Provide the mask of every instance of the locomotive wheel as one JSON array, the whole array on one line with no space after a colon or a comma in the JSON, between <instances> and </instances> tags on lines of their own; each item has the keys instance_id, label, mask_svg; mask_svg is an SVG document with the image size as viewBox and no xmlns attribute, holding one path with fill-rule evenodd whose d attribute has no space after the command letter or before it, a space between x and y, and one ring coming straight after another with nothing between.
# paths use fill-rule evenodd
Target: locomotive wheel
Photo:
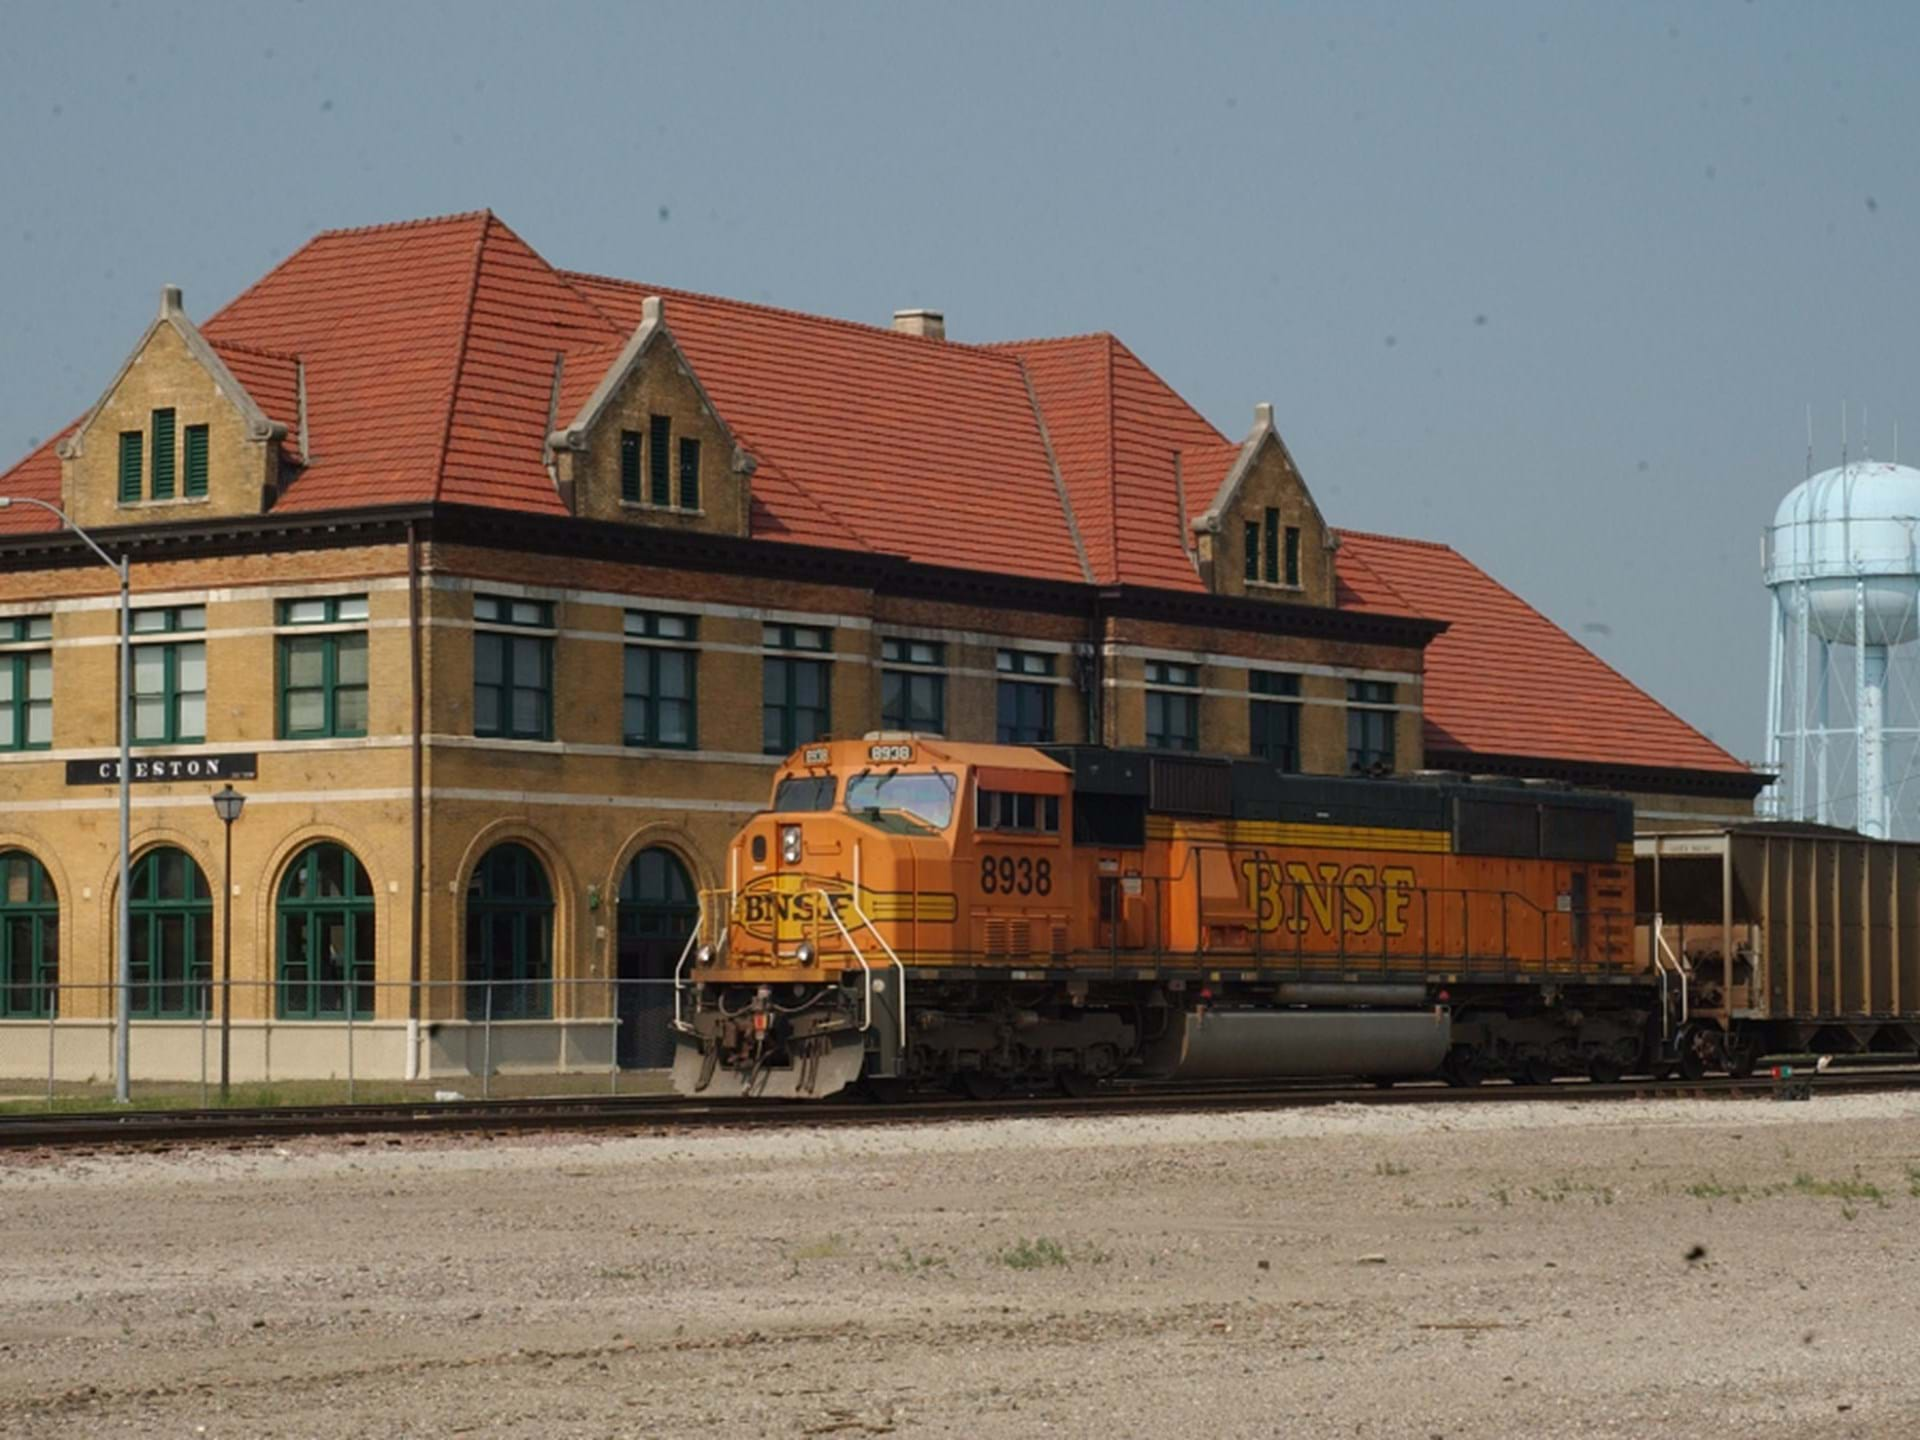
<instances>
[{"instance_id":1,"label":"locomotive wheel","mask_svg":"<svg viewBox=\"0 0 1920 1440\"><path fill-rule=\"evenodd\" d=\"M1069 1098L1084 1099L1092 1097L1100 1087L1097 1078L1077 1070L1060 1070L1055 1073L1055 1082L1061 1094Z\"/></svg>"},{"instance_id":2,"label":"locomotive wheel","mask_svg":"<svg viewBox=\"0 0 1920 1440\"><path fill-rule=\"evenodd\" d=\"M1449 1086L1457 1088L1471 1088L1479 1085L1486 1076L1475 1055L1465 1049L1457 1049L1449 1052L1441 1064L1441 1076Z\"/></svg>"},{"instance_id":3,"label":"locomotive wheel","mask_svg":"<svg viewBox=\"0 0 1920 1440\"><path fill-rule=\"evenodd\" d=\"M1590 1080L1597 1084L1615 1084L1621 1079L1623 1071L1619 1062L1607 1057L1596 1057L1589 1062L1588 1073Z\"/></svg>"},{"instance_id":4,"label":"locomotive wheel","mask_svg":"<svg viewBox=\"0 0 1920 1440\"><path fill-rule=\"evenodd\" d=\"M1703 1078L1706 1072L1706 1061L1691 1044L1683 1047L1678 1058L1677 1071L1681 1078L1688 1081L1697 1081Z\"/></svg>"},{"instance_id":5,"label":"locomotive wheel","mask_svg":"<svg viewBox=\"0 0 1920 1440\"><path fill-rule=\"evenodd\" d=\"M865 1095L870 1101L882 1105L899 1103L907 1099L909 1087L905 1080L896 1078L885 1078L869 1076L862 1083Z\"/></svg>"},{"instance_id":6,"label":"locomotive wheel","mask_svg":"<svg viewBox=\"0 0 1920 1440\"><path fill-rule=\"evenodd\" d=\"M958 1088L965 1097L975 1101L986 1102L1000 1098L1005 1092L1007 1086L1001 1077L980 1070L969 1070L961 1073L958 1078Z\"/></svg>"},{"instance_id":7,"label":"locomotive wheel","mask_svg":"<svg viewBox=\"0 0 1920 1440\"><path fill-rule=\"evenodd\" d=\"M1516 1077L1516 1082L1532 1086L1546 1086L1552 1084L1557 1072L1551 1063L1542 1059L1530 1059L1523 1062Z\"/></svg>"}]
</instances>

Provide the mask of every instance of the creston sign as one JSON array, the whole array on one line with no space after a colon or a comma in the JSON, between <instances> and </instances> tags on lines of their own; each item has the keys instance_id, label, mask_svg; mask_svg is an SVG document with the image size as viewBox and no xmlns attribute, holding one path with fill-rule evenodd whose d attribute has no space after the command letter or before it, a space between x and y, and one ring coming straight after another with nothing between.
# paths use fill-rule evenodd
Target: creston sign
<instances>
[{"instance_id":1,"label":"creston sign","mask_svg":"<svg viewBox=\"0 0 1920 1440\"><path fill-rule=\"evenodd\" d=\"M161 783L253 779L257 777L257 753L224 753L186 756L135 757L132 761L131 780L135 783ZM66 762L66 784L70 786L118 784L119 763L116 757L96 760L70 760Z\"/></svg>"}]
</instances>

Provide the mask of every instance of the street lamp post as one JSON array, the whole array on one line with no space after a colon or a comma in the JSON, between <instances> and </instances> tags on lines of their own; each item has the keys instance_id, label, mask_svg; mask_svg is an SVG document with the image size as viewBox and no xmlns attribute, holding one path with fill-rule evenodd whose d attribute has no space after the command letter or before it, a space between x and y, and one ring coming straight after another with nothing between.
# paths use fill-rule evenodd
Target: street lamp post
<instances>
[{"instance_id":1,"label":"street lamp post","mask_svg":"<svg viewBox=\"0 0 1920 1440\"><path fill-rule=\"evenodd\" d=\"M117 989L115 1052L115 1096L117 1103L130 1103L130 1026L132 989L130 900L131 670L130 614L130 565L125 553L116 562L58 506L30 497L0 495L0 511L21 503L49 512L83 541L98 558L117 573L119 580L120 641L119 648L119 758L118 773L119 855Z\"/></svg>"},{"instance_id":2,"label":"street lamp post","mask_svg":"<svg viewBox=\"0 0 1920 1440\"><path fill-rule=\"evenodd\" d=\"M227 1104L229 1097L230 1068L231 958L232 828L244 808L245 797L228 783L211 797L217 815L223 824L225 837L223 879L220 1051L220 1093L222 1104Z\"/></svg>"}]
</instances>

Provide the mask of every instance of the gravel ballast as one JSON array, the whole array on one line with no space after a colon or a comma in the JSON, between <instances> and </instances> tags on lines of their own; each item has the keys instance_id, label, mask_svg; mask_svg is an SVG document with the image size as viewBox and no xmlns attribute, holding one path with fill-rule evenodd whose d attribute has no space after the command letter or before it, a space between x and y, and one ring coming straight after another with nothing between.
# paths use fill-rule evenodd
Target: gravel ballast
<instances>
[{"instance_id":1,"label":"gravel ballast","mask_svg":"<svg viewBox=\"0 0 1920 1440\"><path fill-rule=\"evenodd\" d=\"M1911 1434L1920 1402L1920 1096L1832 1095L1801 1105L1740 1101L1447 1105L734 1133L422 1142L325 1140L147 1156L0 1156L6 1259L0 1295L0 1433L30 1435L1185 1436L1850 1436Z\"/></svg>"}]
</instances>

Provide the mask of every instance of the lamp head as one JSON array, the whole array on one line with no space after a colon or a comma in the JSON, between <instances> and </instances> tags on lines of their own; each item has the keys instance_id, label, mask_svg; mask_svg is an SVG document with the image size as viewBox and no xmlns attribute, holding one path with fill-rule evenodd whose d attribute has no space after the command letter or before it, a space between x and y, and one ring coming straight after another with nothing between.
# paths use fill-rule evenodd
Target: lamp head
<instances>
[{"instance_id":1,"label":"lamp head","mask_svg":"<svg viewBox=\"0 0 1920 1440\"><path fill-rule=\"evenodd\" d=\"M211 798L218 817L224 823L230 825L240 817L245 801L245 795L235 790L229 782L221 790L214 793Z\"/></svg>"}]
</instances>

